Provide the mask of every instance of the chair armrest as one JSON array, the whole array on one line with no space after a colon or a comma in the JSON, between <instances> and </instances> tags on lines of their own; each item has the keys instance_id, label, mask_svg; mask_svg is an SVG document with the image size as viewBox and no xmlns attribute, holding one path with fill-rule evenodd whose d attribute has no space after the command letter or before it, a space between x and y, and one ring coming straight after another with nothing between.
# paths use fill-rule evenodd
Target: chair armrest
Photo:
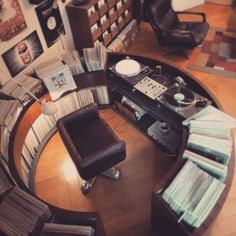
<instances>
[{"instance_id":1,"label":"chair armrest","mask_svg":"<svg viewBox=\"0 0 236 236\"><path fill-rule=\"evenodd\" d=\"M166 37L165 37L167 41L174 42L180 42L185 43L183 42L195 41L194 36L192 32L187 30L172 29L170 30L165 30L164 34L165 33L166 33Z\"/></svg>"},{"instance_id":2,"label":"chair armrest","mask_svg":"<svg viewBox=\"0 0 236 236\"><path fill-rule=\"evenodd\" d=\"M178 15L182 14L191 15L198 15L202 17L202 22L205 22L206 21L206 17L205 13L195 12L191 12L179 11L175 13Z\"/></svg>"}]
</instances>

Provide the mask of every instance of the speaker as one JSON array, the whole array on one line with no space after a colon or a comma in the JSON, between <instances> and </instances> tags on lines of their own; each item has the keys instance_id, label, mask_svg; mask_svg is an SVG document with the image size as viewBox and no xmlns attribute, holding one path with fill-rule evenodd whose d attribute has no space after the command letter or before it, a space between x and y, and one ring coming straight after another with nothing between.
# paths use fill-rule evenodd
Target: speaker
<instances>
[{"instance_id":1,"label":"speaker","mask_svg":"<svg viewBox=\"0 0 236 236\"><path fill-rule=\"evenodd\" d=\"M55 7L54 0L46 0L40 5L35 9L37 14L40 25L46 41L48 47L49 47L59 38L60 34L60 33L64 33L64 29L60 13L58 6Z\"/></svg>"}]
</instances>

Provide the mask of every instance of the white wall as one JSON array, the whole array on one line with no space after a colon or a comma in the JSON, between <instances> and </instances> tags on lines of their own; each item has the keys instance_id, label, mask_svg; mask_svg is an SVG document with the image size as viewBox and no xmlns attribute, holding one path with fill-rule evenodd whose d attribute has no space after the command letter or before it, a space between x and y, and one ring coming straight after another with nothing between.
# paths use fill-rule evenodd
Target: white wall
<instances>
[{"instance_id":1,"label":"white wall","mask_svg":"<svg viewBox=\"0 0 236 236\"><path fill-rule=\"evenodd\" d=\"M22 40L35 30L37 31L40 40L44 51L45 52L41 55L26 68L15 77L21 76L21 74L26 74L32 72L35 67L40 63L50 59L59 55L62 51L62 45L60 39L52 47L48 48L39 24L35 10L36 5L30 4L28 0L17 0L20 5L28 28L25 29L12 39L8 41L4 41L0 42L0 53L1 55L9 49L16 45L16 44ZM62 41L64 46L66 50L73 50L74 48L73 40L65 7L70 0L66 0L64 3L60 0L54 0L58 2L66 34L65 36L62 36ZM195 6L204 3L204 0L173 0L172 4L173 4L174 9L179 10L184 10ZM10 74L1 56L0 58L0 85L5 83L7 79L1 75L1 70L5 72L10 78Z\"/></svg>"},{"instance_id":2,"label":"white wall","mask_svg":"<svg viewBox=\"0 0 236 236\"><path fill-rule=\"evenodd\" d=\"M35 9L37 5L30 4L28 0L17 0L20 5L28 28L25 29L16 36L10 40L6 41L0 41L0 53L1 55L9 49L16 45L16 44L22 40L35 30L36 30L42 45L44 53L41 55L26 68L15 77L21 76L19 75L32 72L35 66L40 63L51 58L56 57L62 52L62 44L59 39L55 44L48 48L43 34L36 14ZM65 7L70 0L66 0L63 4L61 0L55 0L58 2L64 26L66 32L65 36L62 34L62 40L64 47L68 50L73 50L74 48L71 31L70 28ZM10 78L10 74L1 56L0 58L0 70L4 71ZM0 76L0 84L1 86L1 80L3 80L2 82L5 83L5 79Z\"/></svg>"},{"instance_id":3,"label":"white wall","mask_svg":"<svg viewBox=\"0 0 236 236\"><path fill-rule=\"evenodd\" d=\"M172 0L172 4L173 8L177 11L181 11L186 10L190 8L195 7L195 6L203 4L206 1L204 0Z\"/></svg>"}]
</instances>

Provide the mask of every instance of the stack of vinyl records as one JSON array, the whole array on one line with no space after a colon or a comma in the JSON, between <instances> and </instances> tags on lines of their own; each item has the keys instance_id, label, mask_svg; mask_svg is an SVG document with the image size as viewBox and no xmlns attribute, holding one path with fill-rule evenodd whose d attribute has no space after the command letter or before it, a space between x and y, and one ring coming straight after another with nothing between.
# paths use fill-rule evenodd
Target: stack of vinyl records
<instances>
[{"instance_id":1,"label":"stack of vinyl records","mask_svg":"<svg viewBox=\"0 0 236 236\"><path fill-rule=\"evenodd\" d=\"M49 116L42 114L40 114L35 121L32 126L33 129L36 136L40 143L42 142L44 138L48 133L55 125L56 122L53 116ZM69 106L69 103L68 104Z\"/></svg>"},{"instance_id":2,"label":"stack of vinyl records","mask_svg":"<svg viewBox=\"0 0 236 236\"><path fill-rule=\"evenodd\" d=\"M31 93L36 95L42 92L43 90L43 85L41 81L37 79L30 76L23 75L19 77L14 79L9 80L0 91L1 93L6 95L7 96L11 96L12 98L19 99L24 106L30 101L32 100L32 96L25 90L21 87L23 87L31 92Z\"/></svg>"},{"instance_id":3,"label":"stack of vinyl records","mask_svg":"<svg viewBox=\"0 0 236 236\"><path fill-rule=\"evenodd\" d=\"M232 138L231 129L236 127L236 120L223 112L210 105L192 117L184 121L183 124L188 126L189 130L189 136L187 144L187 149L182 157L189 158L207 171L221 180L224 181L227 176L227 166L230 160L232 153L233 142Z\"/></svg>"},{"instance_id":4,"label":"stack of vinyl records","mask_svg":"<svg viewBox=\"0 0 236 236\"><path fill-rule=\"evenodd\" d=\"M91 89L93 95L94 101L95 102L100 105L102 105L109 104L109 100L108 91L106 86L96 86Z\"/></svg>"},{"instance_id":5,"label":"stack of vinyl records","mask_svg":"<svg viewBox=\"0 0 236 236\"><path fill-rule=\"evenodd\" d=\"M66 95L62 97L55 102L56 108L57 106L57 112L52 116L54 117L56 121L62 117L74 111L79 109L80 107L77 96L77 94L76 92L72 92L72 93Z\"/></svg>"},{"instance_id":6,"label":"stack of vinyl records","mask_svg":"<svg viewBox=\"0 0 236 236\"><path fill-rule=\"evenodd\" d=\"M95 236L95 232L94 228L90 226L72 225L59 224L51 223L45 223L41 236L73 236L77 235L82 236Z\"/></svg>"},{"instance_id":7,"label":"stack of vinyl records","mask_svg":"<svg viewBox=\"0 0 236 236\"><path fill-rule=\"evenodd\" d=\"M23 107L19 101L17 100L0 100L0 125L3 126L7 127L9 131L11 131L18 118L20 114L23 109Z\"/></svg>"},{"instance_id":8,"label":"stack of vinyl records","mask_svg":"<svg viewBox=\"0 0 236 236\"><path fill-rule=\"evenodd\" d=\"M0 225L1 231L6 235L19 235L24 236L33 235L37 232L41 232L44 222L48 221L51 216L51 212L48 206L39 200L25 192L16 186L10 192L4 196L4 198L0 204Z\"/></svg>"},{"instance_id":9,"label":"stack of vinyl records","mask_svg":"<svg viewBox=\"0 0 236 236\"><path fill-rule=\"evenodd\" d=\"M94 99L93 95L92 90L91 88L85 88L87 89L82 89L77 92L77 95L80 107L81 108L92 103L94 103Z\"/></svg>"},{"instance_id":10,"label":"stack of vinyl records","mask_svg":"<svg viewBox=\"0 0 236 236\"><path fill-rule=\"evenodd\" d=\"M3 158L7 161L8 161L9 157L8 156L8 149L10 138L10 133L6 126L0 126L0 153Z\"/></svg>"},{"instance_id":11,"label":"stack of vinyl records","mask_svg":"<svg viewBox=\"0 0 236 236\"><path fill-rule=\"evenodd\" d=\"M179 222L182 220L188 224L194 227L200 227L201 225L206 219L216 204L219 198L225 187L225 184L220 181L201 169L195 164L192 161L188 160L183 167L175 177L169 186L165 190L162 194L163 198L166 202L179 217Z\"/></svg>"},{"instance_id":12,"label":"stack of vinyl records","mask_svg":"<svg viewBox=\"0 0 236 236\"><path fill-rule=\"evenodd\" d=\"M185 150L183 154L183 158L185 159L189 159L195 163L202 169L206 171L210 174L223 182L224 182L227 176L228 171L228 167L227 166L216 161L211 159L204 156L188 150Z\"/></svg>"},{"instance_id":13,"label":"stack of vinyl records","mask_svg":"<svg viewBox=\"0 0 236 236\"><path fill-rule=\"evenodd\" d=\"M126 49L134 39L136 34L138 30L138 27L137 20L133 19L121 32L116 38L107 48L114 52L118 52L125 51Z\"/></svg>"},{"instance_id":14,"label":"stack of vinyl records","mask_svg":"<svg viewBox=\"0 0 236 236\"><path fill-rule=\"evenodd\" d=\"M197 133L203 135L212 136L214 137L230 139L231 137L231 129L236 127L236 120L230 116L216 108L211 105L210 105L205 108L191 117L183 121L183 125L185 125L189 127L189 132L192 133Z\"/></svg>"},{"instance_id":15,"label":"stack of vinyl records","mask_svg":"<svg viewBox=\"0 0 236 236\"><path fill-rule=\"evenodd\" d=\"M97 51L98 56L100 63L101 69L104 70L106 65L107 59L107 51L108 51L107 49L102 43L98 42L99 43L95 43L95 47Z\"/></svg>"},{"instance_id":16,"label":"stack of vinyl records","mask_svg":"<svg viewBox=\"0 0 236 236\"><path fill-rule=\"evenodd\" d=\"M11 175L7 166L4 162L4 161L0 155L0 195L1 195L8 191L12 188L15 183Z\"/></svg>"},{"instance_id":17,"label":"stack of vinyl records","mask_svg":"<svg viewBox=\"0 0 236 236\"><path fill-rule=\"evenodd\" d=\"M95 47L89 48L84 48L83 50L84 60L88 71L96 71L105 69L105 65L107 58L107 50L101 43L97 43L96 42Z\"/></svg>"},{"instance_id":18,"label":"stack of vinyl records","mask_svg":"<svg viewBox=\"0 0 236 236\"><path fill-rule=\"evenodd\" d=\"M8 162L8 149L10 137L10 134L23 108L22 104L17 100L0 100L0 153Z\"/></svg>"},{"instance_id":19,"label":"stack of vinyl records","mask_svg":"<svg viewBox=\"0 0 236 236\"><path fill-rule=\"evenodd\" d=\"M71 52L65 52L61 54L61 56L63 60L68 66L70 70L72 75L76 75L84 72L84 69L81 62L80 56L78 51L75 50Z\"/></svg>"}]
</instances>

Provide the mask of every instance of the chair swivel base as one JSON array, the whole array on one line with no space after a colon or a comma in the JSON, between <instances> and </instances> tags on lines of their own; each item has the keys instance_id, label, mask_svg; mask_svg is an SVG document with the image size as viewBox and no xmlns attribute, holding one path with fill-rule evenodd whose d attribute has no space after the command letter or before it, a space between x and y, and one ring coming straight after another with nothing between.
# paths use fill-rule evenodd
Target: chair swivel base
<instances>
[{"instance_id":1,"label":"chair swivel base","mask_svg":"<svg viewBox=\"0 0 236 236\"><path fill-rule=\"evenodd\" d=\"M102 175L112 179L115 180L119 180L121 176L121 175L120 171L119 171L113 167L101 173ZM80 187L83 194L87 194L90 191L94 184L96 179L96 177L95 177L91 179L86 181L87 180L83 180L81 187Z\"/></svg>"},{"instance_id":2,"label":"chair swivel base","mask_svg":"<svg viewBox=\"0 0 236 236\"><path fill-rule=\"evenodd\" d=\"M96 177L95 177L91 179L86 181L87 180L83 180L81 187L80 187L83 194L87 194L90 190L94 184L96 179Z\"/></svg>"},{"instance_id":3,"label":"chair swivel base","mask_svg":"<svg viewBox=\"0 0 236 236\"><path fill-rule=\"evenodd\" d=\"M121 176L121 172L116 169L116 168L113 167L101 173L102 175L112 179L115 180L119 180Z\"/></svg>"},{"instance_id":4,"label":"chair swivel base","mask_svg":"<svg viewBox=\"0 0 236 236\"><path fill-rule=\"evenodd\" d=\"M173 52L178 52L183 56L184 56L185 59L188 59L188 55L187 51L181 48L172 48L168 49L166 51L162 52L163 57L164 56L169 54Z\"/></svg>"}]
</instances>

